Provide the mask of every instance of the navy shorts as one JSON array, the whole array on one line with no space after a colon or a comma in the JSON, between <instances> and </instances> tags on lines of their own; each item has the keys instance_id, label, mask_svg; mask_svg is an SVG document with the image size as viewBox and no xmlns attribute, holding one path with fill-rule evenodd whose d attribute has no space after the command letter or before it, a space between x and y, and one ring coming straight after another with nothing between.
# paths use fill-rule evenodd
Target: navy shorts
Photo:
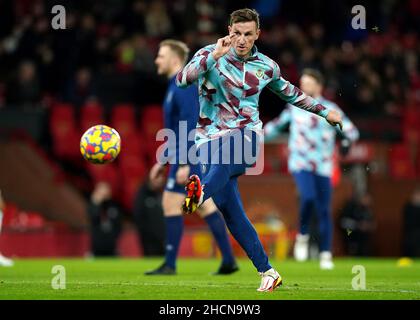
<instances>
[{"instance_id":1,"label":"navy shorts","mask_svg":"<svg viewBox=\"0 0 420 320\"><path fill-rule=\"evenodd\" d=\"M235 129L232 132L213 140L205 142L198 147L198 154L202 176L203 180L207 174L212 164L223 166L225 167L230 176L239 176L245 173L247 168L250 168L255 165L257 159L260 151L260 138L256 132L251 130Z\"/></svg>"}]
</instances>

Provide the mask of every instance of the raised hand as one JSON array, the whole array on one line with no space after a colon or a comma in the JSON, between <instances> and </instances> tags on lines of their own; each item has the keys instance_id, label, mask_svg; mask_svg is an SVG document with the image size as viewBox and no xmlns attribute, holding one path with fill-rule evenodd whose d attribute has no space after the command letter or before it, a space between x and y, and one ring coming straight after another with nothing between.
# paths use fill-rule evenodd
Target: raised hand
<instances>
[{"instance_id":1,"label":"raised hand","mask_svg":"<svg viewBox=\"0 0 420 320\"><path fill-rule=\"evenodd\" d=\"M226 36L217 40L217 41L215 49L212 54L213 54L213 56L216 60L223 56L228 52L231 47L232 43L233 40L236 35L235 34L231 34L231 35Z\"/></svg>"}]
</instances>

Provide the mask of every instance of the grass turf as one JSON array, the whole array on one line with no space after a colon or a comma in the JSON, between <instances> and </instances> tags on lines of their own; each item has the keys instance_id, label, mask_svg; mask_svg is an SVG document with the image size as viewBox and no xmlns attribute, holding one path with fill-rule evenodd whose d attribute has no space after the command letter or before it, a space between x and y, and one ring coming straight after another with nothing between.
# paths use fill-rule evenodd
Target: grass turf
<instances>
[{"instance_id":1,"label":"grass turf","mask_svg":"<svg viewBox=\"0 0 420 320\"><path fill-rule=\"evenodd\" d=\"M15 266L10 268L0 268L0 299L96 299L187 300L202 300L273 299L277 300L296 299L411 299L420 300L420 260L415 260L411 266L403 268L397 267L397 259L335 259L336 268L331 271L321 271L316 261L298 263L291 260L281 261L271 261L283 276L283 286L272 293L262 293L256 292L260 279L249 260L239 260L240 271L230 276L214 276L209 274L217 269L220 260L212 259L179 259L178 264L178 276L144 276L144 271L155 268L161 263L161 259L97 259L93 260L71 259L15 259ZM61 265L65 267L66 275L66 290L52 290L51 282L54 276L51 272L53 265ZM353 265L363 265L366 271L366 290L352 290Z\"/></svg>"}]
</instances>

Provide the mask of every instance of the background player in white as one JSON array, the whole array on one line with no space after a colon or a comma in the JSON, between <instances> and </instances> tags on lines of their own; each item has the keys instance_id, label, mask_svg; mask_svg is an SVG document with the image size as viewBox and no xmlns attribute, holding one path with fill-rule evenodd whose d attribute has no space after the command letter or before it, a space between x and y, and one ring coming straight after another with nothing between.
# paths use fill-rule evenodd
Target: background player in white
<instances>
[{"instance_id":1,"label":"background player in white","mask_svg":"<svg viewBox=\"0 0 420 320\"><path fill-rule=\"evenodd\" d=\"M343 135L346 140L351 143L358 139L359 133L355 126L336 104L326 99L322 95L324 79L321 73L313 69L305 69L300 79L300 88L303 92L312 97L331 110L335 110L341 114L343 119L343 129L340 131L324 122L317 116L294 107L289 103L279 117L265 125L265 142L275 139L290 126L288 167L295 180L299 194L300 205L299 214L300 229L295 241L294 252L295 260L304 261L308 259L309 231L311 216L315 210L319 228L320 269L332 269L334 265L332 259L332 243L333 227L331 213L331 198L332 190L331 179L333 168L333 157L335 150L336 133Z\"/></svg>"}]
</instances>

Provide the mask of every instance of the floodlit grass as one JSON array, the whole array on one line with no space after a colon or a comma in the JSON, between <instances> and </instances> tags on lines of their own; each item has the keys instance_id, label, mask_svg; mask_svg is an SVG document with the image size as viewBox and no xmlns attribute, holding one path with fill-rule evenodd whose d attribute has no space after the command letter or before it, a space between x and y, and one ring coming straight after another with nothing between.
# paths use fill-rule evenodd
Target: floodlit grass
<instances>
[{"instance_id":1,"label":"floodlit grass","mask_svg":"<svg viewBox=\"0 0 420 320\"><path fill-rule=\"evenodd\" d=\"M301 299L331 300L344 299L420 299L420 260L415 260L410 267L397 267L397 259L335 259L336 268L331 271L320 271L317 260L299 264L293 260L281 261L272 260L272 264L283 276L283 286L272 293L263 293L255 292L261 279L248 259L239 260L240 271L232 275L224 276L209 275L219 266L219 259L179 259L178 264L178 274L174 276L145 276L143 273L160 265L161 259L141 259L98 259L94 260L72 259L27 259L15 260L15 266L10 268L0 268L0 299L95 299L186 300L199 300L273 299L278 300ZM51 285L54 276L51 272L54 265L61 265L65 267L66 275L66 290L54 290ZM352 290L352 278L357 275L352 273L353 265L363 265L366 271L366 290Z\"/></svg>"}]
</instances>

